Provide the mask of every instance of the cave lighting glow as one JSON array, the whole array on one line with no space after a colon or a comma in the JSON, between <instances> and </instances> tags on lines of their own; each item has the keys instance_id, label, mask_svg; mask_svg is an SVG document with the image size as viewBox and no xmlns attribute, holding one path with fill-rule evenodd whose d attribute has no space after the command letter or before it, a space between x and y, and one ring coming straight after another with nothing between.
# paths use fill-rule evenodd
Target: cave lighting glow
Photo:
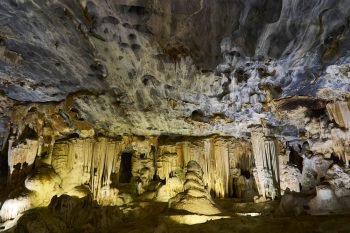
<instances>
[{"instance_id":1,"label":"cave lighting glow","mask_svg":"<svg viewBox=\"0 0 350 233\"><path fill-rule=\"evenodd\" d=\"M198 215L192 214L194 215L172 215L168 217L171 221L181 224L192 225L197 224L204 223L211 220L227 219L231 217L229 216L223 216L215 215L211 216L205 215Z\"/></svg>"},{"instance_id":2,"label":"cave lighting glow","mask_svg":"<svg viewBox=\"0 0 350 233\"><path fill-rule=\"evenodd\" d=\"M256 213L252 212L254 213L236 213L236 215L243 216L249 216L254 217L259 216L262 214L260 213Z\"/></svg>"}]
</instances>

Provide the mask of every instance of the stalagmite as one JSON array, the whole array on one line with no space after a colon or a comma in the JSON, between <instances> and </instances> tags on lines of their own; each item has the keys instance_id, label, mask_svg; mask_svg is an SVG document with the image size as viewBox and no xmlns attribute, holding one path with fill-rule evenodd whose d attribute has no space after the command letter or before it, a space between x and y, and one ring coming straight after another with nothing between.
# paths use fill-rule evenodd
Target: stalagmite
<instances>
[{"instance_id":1,"label":"stalagmite","mask_svg":"<svg viewBox=\"0 0 350 233\"><path fill-rule=\"evenodd\" d=\"M46 165L42 165L35 169L25 180L25 185L26 189L30 190L31 204L36 207L42 206L46 206L50 203L51 199L54 195L60 195L62 191L60 186L61 182L61 179L50 166Z\"/></svg>"},{"instance_id":2,"label":"stalagmite","mask_svg":"<svg viewBox=\"0 0 350 233\"><path fill-rule=\"evenodd\" d=\"M184 192L178 194L174 197L169 200L169 208L173 209L184 210L195 214L212 215L222 213L215 205L213 201L210 196L209 191L205 188L203 178L203 172L200 166L197 162L193 161L189 161L187 165L187 169L184 186Z\"/></svg>"}]
</instances>

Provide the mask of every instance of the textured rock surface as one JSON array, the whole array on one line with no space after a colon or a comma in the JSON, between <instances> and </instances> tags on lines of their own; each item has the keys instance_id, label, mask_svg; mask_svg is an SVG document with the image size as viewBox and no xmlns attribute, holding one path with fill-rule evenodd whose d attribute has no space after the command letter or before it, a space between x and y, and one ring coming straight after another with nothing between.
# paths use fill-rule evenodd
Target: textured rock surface
<instances>
[{"instance_id":1,"label":"textured rock surface","mask_svg":"<svg viewBox=\"0 0 350 233\"><path fill-rule=\"evenodd\" d=\"M281 198L279 213L287 215L345 213L350 207L350 102L350 5L348 0L246 0L54 0L3 0L0 5L0 174L1 229L11 227L20 217L18 231L66 232L102 230L109 231L128 218L139 217L149 210L154 211L159 203L173 200L184 210L184 200L190 200L192 207L188 211L199 215L197 198L211 210L207 214L218 214L211 198L236 198L240 200L259 202ZM84 229L72 227L72 218L82 225ZM195 163L200 169L188 168L187 163ZM117 218L107 217L110 210ZM95 227L93 219L101 217ZM167 231L160 225L158 231Z\"/></svg>"},{"instance_id":2,"label":"textured rock surface","mask_svg":"<svg viewBox=\"0 0 350 233\"><path fill-rule=\"evenodd\" d=\"M252 145L253 149L256 168L254 174L259 193L264 199L268 198L275 199L276 196L280 195L280 189L279 164L277 156L277 144L275 139L271 138L266 138L262 133L254 132L252 139Z\"/></svg>"},{"instance_id":3,"label":"textured rock surface","mask_svg":"<svg viewBox=\"0 0 350 233\"><path fill-rule=\"evenodd\" d=\"M249 175L253 166L253 162L249 144L245 141L230 137L208 137L210 138L187 137L179 138L169 137L159 141L159 148L158 167L157 171L160 178L168 180L170 178L178 177L180 180L184 180L184 173L175 174L181 169L185 169L188 162L193 161L197 162L200 166L204 173L203 175L204 183L213 193L217 197L225 197L237 195L237 193L247 189L246 184L240 184L238 181L244 174Z\"/></svg>"},{"instance_id":4,"label":"textured rock surface","mask_svg":"<svg viewBox=\"0 0 350 233\"><path fill-rule=\"evenodd\" d=\"M213 201L210 196L209 192L204 185L203 176L203 172L201 167L196 161L190 161L187 163L184 187L184 192L178 194L174 197L169 200L169 208L179 210L183 210L192 213L202 215L211 215L220 214L221 212L215 205Z\"/></svg>"},{"instance_id":5,"label":"textured rock surface","mask_svg":"<svg viewBox=\"0 0 350 233\"><path fill-rule=\"evenodd\" d=\"M349 73L349 7L346 1L274 1L224 1L196 0L188 4L183 1L121 1L58 1L50 2L5 0L1 6L0 12L2 16L1 27L1 89L6 96L17 101L34 102L63 101L69 94L78 93L74 105L84 119L88 120L98 132L114 135L122 133L154 134L169 133L202 135L213 133L242 135L249 124L258 123L260 118L268 120L271 124L288 125L288 122L278 122L270 111L269 100L286 96L305 95L329 101L343 95L347 96ZM311 107L305 102L301 101L289 105ZM2 117L3 126L8 125L8 119Z\"/></svg>"}]
</instances>

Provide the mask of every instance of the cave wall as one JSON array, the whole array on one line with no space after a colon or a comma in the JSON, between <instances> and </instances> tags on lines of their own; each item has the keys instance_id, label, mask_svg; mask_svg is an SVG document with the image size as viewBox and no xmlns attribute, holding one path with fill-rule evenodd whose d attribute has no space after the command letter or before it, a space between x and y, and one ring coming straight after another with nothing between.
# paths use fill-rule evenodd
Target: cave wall
<instances>
[{"instance_id":1,"label":"cave wall","mask_svg":"<svg viewBox=\"0 0 350 233\"><path fill-rule=\"evenodd\" d=\"M280 212L307 213L317 214L326 211L336 211L349 206L347 199L350 194L349 163L350 158L349 135L350 118L349 99L350 70L349 49L350 6L347 0L332 1L328 0L275 0L192 0L83 0L79 1L5 0L0 4L0 161L1 209L0 214L2 221L16 218L25 210L49 205L53 195L90 196L101 205L124 205L137 200L172 201L173 208L182 204L176 199L196 194L205 196L205 203L213 204L210 197L233 197L256 202L282 198ZM131 176L130 182L118 182L121 163L130 168L126 180ZM194 184L191 172L201 173ZM295 193L309 196L302 201ZM122 163L123 154L132 158ZM187 183L199 187L199 194Z\"/></svg>"}]
</instances>

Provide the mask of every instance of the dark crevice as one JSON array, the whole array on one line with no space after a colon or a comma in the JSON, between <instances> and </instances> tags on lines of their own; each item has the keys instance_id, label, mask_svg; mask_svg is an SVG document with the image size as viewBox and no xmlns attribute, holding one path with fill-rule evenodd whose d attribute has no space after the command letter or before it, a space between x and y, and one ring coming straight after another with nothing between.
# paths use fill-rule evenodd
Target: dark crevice
<instances>
[{"instance_id":1,"label":"dark crevice","mask_svg":"<svg viewBox=\"0 0 350 233\"><path fill-rule=\"evenodd\" d=\"M132 153L125 153L127 152L123 153L122 152L121 159L119 174L119 183L123 184L124 183L130 183L132 176L132 172L131 174L132 168Z\"/></svg>"}]
</instances>

